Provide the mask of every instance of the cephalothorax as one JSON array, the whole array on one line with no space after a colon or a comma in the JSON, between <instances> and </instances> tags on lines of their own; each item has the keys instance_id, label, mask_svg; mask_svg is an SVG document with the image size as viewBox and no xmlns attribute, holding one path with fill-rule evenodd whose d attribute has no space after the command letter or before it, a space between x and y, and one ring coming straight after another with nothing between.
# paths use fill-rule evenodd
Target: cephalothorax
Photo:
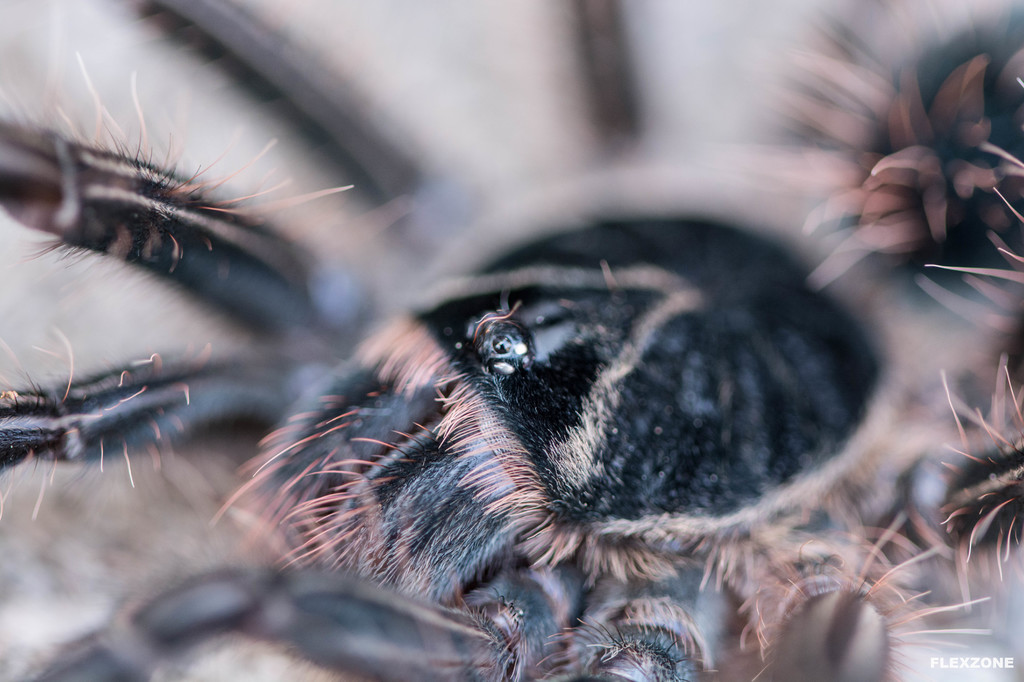
<instances>
[{"instance_id":1,"label":"cephalothorax","mask_svg":"<svg viewBox=\"0 0 1024 682\"><path fill-rule=\"evenodd\" d=\"M337 338L352 339L359 306L306 253L260 219L217 202L204 181L49 130L5 122L0 125L0 206L21 224L55 235L61 245L101 253L148 269L267 342L233 359L150 360L51 388L0 386L0 469L34 461L100 463L192 435L204 427L248 420L272 429L225 508L246 510L253 531L283 549L272 567L204 572L137 604L114 628L57 657L41 680L146 680L164 660L226 632L286 643L298 655L336 672L386 680L607 680L776 679L893 680L916 621L950 608L944 581L953 550L1015 546L1019 451L1009 441L946 479L938 471L937 440L919 439L920 424L933 425L934 408L885 357L886 345L835 298L808 283L808 270L755 226L732 226L701 215L617 215L544 236L440 285L428 303L369 334L337 364ZM366 116L304 79L291 51L256 30L241 10L222 17L215 2L166 3L165 10L297 109L292 115L362 181L370 202L420 190L421 173L382 141ZM639 123L600 95L621 82L594 68L596 101L611 141ZM582 28L610 30L597 2L575 8ZM874 209L885 188L863 200L860 234L877 234ZM249 48L260 41L280 52L281 69L269 68ZM961 77L967 93L983 81L959 71L933 98L944 101ZM901 175L893 211L919 202ZM837 77L821 98L841 97L859 81ZM973 141L968 156L992 154L993 143ZM332 128L335 117L350 121L358 133ZM895 94L894 111L918 111ZM865 89L886 90L859 70ZM909 154L897 149L879 173ZM998 203L985 199L985 221ZM945 104L959 116L971 107ZM947 167L966 173L957 156Z\"/></svg>"},{"instance_id":2,"label":"cephalothorax","mask_svg":"<svg viewBox=\"0 0 1024 682\"><path fill-rule=\"evenodd\" d=\"M611 572L624 579L690 545L792 509L801 486L816 485L824 464L836 458L865 409L877 376L876 362L855 323L830 301L806 288L803 272L779 248L729 228L703 222L635 221L610 223L544 240L505 257L478 276L456 282L441 305L385 330L365 346L358 366L330 381L275 439L283 454L266 464L254 480L279 507L280 521L297 531L305 551L447 600L507 558L557 564L576 556L594 573ZM324 407L320 395L340 396Z\"/></svg>"}]
</instances>

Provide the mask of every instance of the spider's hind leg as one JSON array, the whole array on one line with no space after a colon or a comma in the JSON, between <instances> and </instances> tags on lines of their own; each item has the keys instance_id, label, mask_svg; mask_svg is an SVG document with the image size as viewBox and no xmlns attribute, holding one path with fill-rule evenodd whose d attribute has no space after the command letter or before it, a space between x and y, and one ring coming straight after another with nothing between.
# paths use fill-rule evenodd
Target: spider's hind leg
<instances>
[{"instance_id":1,"label":"spider's hind leg","mask_svg":"<svg viewBox=\"0 0 1024 682\"><path fill-rule=\"evenodd\" d=\"M0 122L0 206L23 225L57 236L60 245L103 253L131 263L176 284L229 317L255 330L297 335L346 324L345 320L330 319L318 301L307 254L255 218L204 196L202 184L192 179L183 179L133 157L92 147L57 134ZM343 309L332 300L330 310Z\"/></svg>"}]
</instances>

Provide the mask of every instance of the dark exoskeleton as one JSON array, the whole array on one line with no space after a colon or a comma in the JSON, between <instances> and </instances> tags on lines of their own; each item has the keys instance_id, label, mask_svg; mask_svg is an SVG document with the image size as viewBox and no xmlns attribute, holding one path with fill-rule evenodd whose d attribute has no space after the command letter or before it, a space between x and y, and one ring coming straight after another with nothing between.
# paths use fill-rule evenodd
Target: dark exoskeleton
<instances>
[{"instance_id":1,"label":"dark exoskeleton","mask_svg":"<svg viewBox=\"0 0 1024 682\"><path fill-rule=\"evenodd\" d=\"M335 368L327 351L353 318L338 315L334 289L299 248L250 215L218 207L199 181L48 131L4 123L0 129L0 207L26 226L54 234L62 245L102 253L153 271L269 341L240 359L142 362L51 390L10 388L0 393L0 468L40 460L98 462L186 437L203 427L246 418L273 428L231 503L257 512L259 529L286 547L279 566L202 573L143 602L116 626L62 654L40 680L146 680L163 660L225 632L288 643L298 655L335 671L386 680L453 679L676 680L722 678L884 680L895 674L894 648L912 592L892 567L913 551L880 549L905 519L899 477L912 469L921 451L888 439L904 408L860 320L807 282L807 270L782 247L761 235L700 217L630 217L600 220L535 241L439 288L430 305L381 327ZM287 92L299 72L273 73L247 59L246 42L201 13L217 5L184 2L176 19L209 30L211 44L264 77L312 121L342 104L308 100L315 84ZM372 196L407 192L419 180L400 159L381 170L343 157L359 167ZM245 35L246 15L230 20Z\"/></svg>"}]
</instances>

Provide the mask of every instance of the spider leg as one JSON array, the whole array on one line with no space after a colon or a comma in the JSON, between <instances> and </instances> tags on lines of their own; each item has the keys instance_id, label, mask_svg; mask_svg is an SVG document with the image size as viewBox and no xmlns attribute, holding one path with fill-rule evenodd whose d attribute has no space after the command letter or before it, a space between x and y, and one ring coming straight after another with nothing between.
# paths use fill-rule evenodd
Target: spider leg
<instances>
[{"instance_id":1,"label":"spider leg","mask_svg":"<svg viewBox=\"0 0 1024 682\"><path fill-rule=\"evenodd\" d=\"M718 637L714 624L724 618L714 590L701 590L703 570L688 566L663 579L652 582L624 582L609 580L600 582L588 597L588 606L583 619L584 626L575 630L571 653L576 659L569 665L583 673L573 680L621 680L678 681L695 679L701 671L712 667L712 645Z\"/></svg>"},{"instance_id":2,"label":"spider leg","mask_svg":"<svg viewBox=\"0 0 1024 682\"><path fill-rule=\"evenodd\" d=\"M94 148L56 134L0 122L0 206L25 226L55 235L63 246L99 252L122 259L175 283L228 316L256 330L308 335L308 329L330 325L316 303L306 255L254 217L204 198L200 182L179 178L140 159Z\"/></svg>"},{"instance_id":3,"label":"spider leg","mask_svg":"<svg viewBox=\"0 0 1024 682\"><path fill-rule=\"evenodd\" d=\"M973 547L995 548L999 555L1005 556L1014 548L1020 545L1022 537L1019 518L1024 514L1024 450L1019 442L993 447L977 456L966 457L956 462L947 485L947 497L943 506L945 530L965 549Z\"/></svg>"},{"instance_id":4,"label":"spider leg","mask_svg":"<svg viewBox=\"0 0 1024 682\"><path fill-rule=\"evenodd\" d=\"M221 571L195 577L143 604L116 626L79 644L38 678L38 682L83 682L147 680L161 663L219 635L234 634L291 645L297 654L328 669L365 675L376 680L520 680L527 669L527 662L515 660L525 641L550 645L579 597L582 582L576 574L553 572L503 578L473 595L474 612L447 609L342 575L308 571L284 573L253 569ZM561 600L565 593L575 595L568 601Z\"/></svg>"},{"instance_id":5,"label":"spider leg","mask_svg":"<svg viewBox=\"0 0 1024 682\"><path fill-rule=\"evenodd\" d=\"M635 65L634 47L628 39L624 5L616 0L577 0L569 5L574 29L580 80L585 86L591 124L605 150L614 152L627 143L633 143L642 135L641 96Z\"/></svg>"},{"instance_id":6,"label":"spider leg","mask_svg":"<svg viewBox=\"0 0 1024 682\"><path fill-rule=\"evenodd\" d=\"M270 101L288 117L295 130L305 135L315 147L325 149L339 166L345 179L372 205L382 204L397 197L415 194L425 174L412 157L393 141L395 132L381 130L379 118L370 116L358 105L359 97L353 86L334 70L318 62L314 55L295 44L240 6L207 0L168 1L164 0L147 0L137 3L140 15L154 17L171 37L201 49L204 56L237 73L238 81L261 101Z\"/></svg>"},{"instance_id":7,"label":"spider leg","mask_svg":"<svg viewBox=\"0 0 1024 682\"><path fill-rule=\"evenodd\" d=\"M316 53L237 4L210 0L139 0L133 3L139 15L155 21L170 39L198 51L201 56L223 69L257 101L268 104L298 136L303 137L338 169L342 184L351 185L351 195L369 209L392 205L394 224L421 247L455 228L464 228L471 220L479 198L468 182L440 170L444 164L420 160L408 151L415 146L402 128L370 108L365 85L328 64Z\"/></svg>"},{"instance_id":8,"label":"spider leg","mask_svg":"<svg viewBox=\"0 0 1024 682\"><path fill-rule=\"evenodd\" d=\"M582 575L567 567L552 569L536 569L502 574L485 586L466 595L466 604L480 614L496 633L496 639L507 653L507 662L501 669L508 680L543 679L556 668L563 655L564 642L558 635L577 623L583 608L584 586Z\"/></svg>"},{"instance_id":9,"label":"spider leg","mask_svg":"<svg viewBox=\"0 0 1024 682\"><path fill-rule=\"evenodd\" d=\"M837 537L837 543L803 542L785 566L771 567L768 562L759 565L751 581L758 593L743 608L750 607L750 620L747 633L755 635L761 646L761 672L767 679L805 681L829 679L838 682L878 682L895 678L898 654L893 652L908 634L906 625L915 621L925 608L911 589L915 567L914 559L895 566L884 555L883 547L845 541ZM787 543L781 540L777 546L784 547Z\"/></svg>"},{"instance_id":10,"label":"spider leg","mask_svg":"<svg viewBox=\"0 0 1024 682\"><path fill-rule=\"evenodd\" d=\"M63 461L102 462L104 457L119 457L125 453L182 436L205 424L235 418L249 418L270 423L279 416L285 379L283 372L258 364L164 364L157 355L149 360L87 380L73 382L56 390L0 391L0 469L14 466L29 458Z\"/></svg>"},{"instance_id":11,"label":"spider leg","mask_svg":"<svg viewBox=\"0 0 1024 682\"><path fill-rule=\"evenodd\" d=\"M811 597L794 611L787 624L786 630L775 646L774 655L769 665L772 679L807 681L828 679L840 682L878 682L887 679L891 645L885 620L863 596L853 592L835 591Z\"/></svg>"},{"instance_id":12,"label":"spider leg","mask_svg":"<svg viewBox=\"0 0 1024 682\"><path fill-rule=\"evenodd\" d=\"M380 680L418 680L451 679L488 655L489 637L469 617L390 593L378 587L343 577L307 573L289 574L234 570L200 576L149 601L130 616L123 631L112 630L59 662L39 678L40 682L110 680L147 680L159 663L217 635L235 633L292 644L302 655L325 667L364 674Z\"/></svg>"}]
</instances>

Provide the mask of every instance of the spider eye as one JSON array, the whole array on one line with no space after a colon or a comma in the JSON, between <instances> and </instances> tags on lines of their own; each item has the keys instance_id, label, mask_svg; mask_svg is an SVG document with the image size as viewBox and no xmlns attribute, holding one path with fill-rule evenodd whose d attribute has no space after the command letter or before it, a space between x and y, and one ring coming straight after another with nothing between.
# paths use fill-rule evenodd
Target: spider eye
<instances>
[{"instance_id":1,"label":"spider eye","mask_svg":"<svg viewBox=\"0 0 1024 682\"><path fill-rule=\"evenodd\" d=\"M481 322L481 331L477 332L476 349L485 370L491 373L508 376L521 369L529 369L533 362L535 355L534 345L530 332L517 322L505 319L490 322L486 321Z\"/></svg>"},{"instance_id":2,"label":"spider eye","mask_svg":"<svg viewBox=\"0 0 1024 682\"><path fill-rule=\"evenodd\" d=\"M508 334L503 333L496 336L491 340L491 350L495 353L501 355L507 355L511 352L516 343L516 339Z\"/></svg>"}]
</instances>

